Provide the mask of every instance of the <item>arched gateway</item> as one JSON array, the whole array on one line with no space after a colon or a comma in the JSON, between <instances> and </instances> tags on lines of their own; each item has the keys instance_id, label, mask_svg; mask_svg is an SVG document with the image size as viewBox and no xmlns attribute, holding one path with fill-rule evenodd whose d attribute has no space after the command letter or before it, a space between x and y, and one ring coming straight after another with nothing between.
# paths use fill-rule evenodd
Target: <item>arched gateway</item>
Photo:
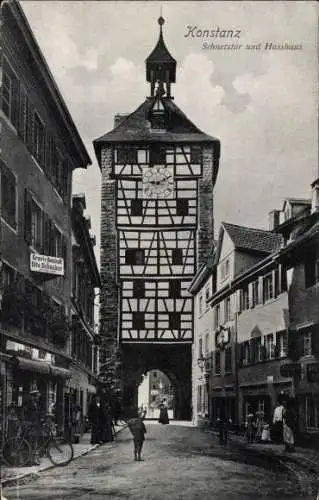
<instances>
[{"instance_id":1,"label":"arched gateway","mask_svg":"<svg viewBox=\"0 0 319 500\"><path fill-rule=\"evenodd\" d=\"M160 33L157 45L146 60L146 78L150 85L150 95L132 114L115 116L114 129L94 141L95 151L102 173L101 240L101 276L102 284L100 306L101 336L102 340L101 363L107 362L114 344L120 344L122 355L122 380L125 410L130 413L137 408L138 386L144 373L155 368L164 372L173 380L176 388L176 418L191 419L191 365L193 333L193 299L187 291L195 272L207 258L213 242L213 189L218 172L220 149L219 141L199 130L175 104L170 85L175 84L176 62L167 49L163 39L162 27L165 19L159 18Z\"/></svg>"}]
</instances>

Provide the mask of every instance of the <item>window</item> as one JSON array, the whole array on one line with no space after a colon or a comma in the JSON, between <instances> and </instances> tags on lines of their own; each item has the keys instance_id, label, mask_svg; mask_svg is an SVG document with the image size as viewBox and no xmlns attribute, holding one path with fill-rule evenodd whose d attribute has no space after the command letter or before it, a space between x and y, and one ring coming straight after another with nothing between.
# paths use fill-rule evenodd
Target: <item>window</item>
<instances>
[{"instance_id":1,"label":"window","mask_svg":"<svg viewBox=\"0 0 319 500\"><path fill-rule=\"evenodd\" d=\"M18 131L20 136L25 143L27 141L27 137L28 113L29 106L28 97L25 89L21 87L20 88L19 113L19 122Z\"/></svg>"},{"instance_id":2,"label":"window","mask_svg":"<svg viewBox=\"0 0 319 500\"><path fill-rule=\"evenodd\" d=\"M32 247L40 252L42 251L43 239L43 232L42 211L41 209L34 200L32 200L31 211L31 243Z\"/></svg>"},{"instance_id":3,"label":"window","mask_svg":"<svg viewBox=\"0 0 319 500\"><path fill-rule=\"evenodd\" d=\"M318 429L319 427L319 401L314 399L313 395L309 394L305 396L306 427L310 428L314 428Z\"/></svg>"},{"instance_id":4,"label":"window","mask_svg":"<svg viewBox=\"0 0 319 500\"><path fill-rule=\"evenodd\" d=\"M176 214L179 216L184 216L188 215L189 211L189 200L187 199L177 199L176 202Z\"/></svg>"},{"instance_id":5,"label":"window","mask_svg":"<svg viewBox=\"0 0 319 500\"><path fill-rule=\"evenodd\" d=\"M273 298L273 280L272 273L269 273L263 277L263 301L265 302Z\"/></svg>"},{"instance_id":6,"label":"window","mask_svg":"<svg viewBox=\"0 0 319 500\"><path fill-rule=\"evenodd\" d=\"M215 308L215 328L219 327L220 323L220 305L217 305Z\"/></svg>"},{"instance_id":7,"label":"window","mask_svg":"<svg viewBox=\"0 0 319 500\"><path fill-rule=\"evenodd\" d=\"M203 340L201 337L198 342L198 356L200 359L203 355Z\"/></svg>"},{"instance_id":8,"label":"window","mask_svg":"<svg viewBox=\"0 0 319 500\"><path fill-rule=\"evenodd\" d=\"M265 357L266 359L271 360L269 359L274 359L275 355L275 351L274 336L273 334L269 334L264 337Z\"/></svg>"},{"instance_id":9,"label":"window","mask_svg":"<svg viewBox=\"0 0 319 500\"><path fill-rule=\"evenodd\" d=\"M141 280L134 280L133 283L133 297L136 298L144 298L145 296L145 282Z\"/></svg>"},{"instance_id":10,"label":"window","mask_svg":"<svg viewBox=\"0 0 319 500\"><path fill-rule=\"evenodd\" d=\"M302 356L312 355L312 333L310 329L302 334L303 341L302 344Z\"/></svg>"},{"instance_id":11,"label":"window","mask_svg":"<svg viewBox=\"0 0 319 500\"><path fill-rule=\"evenodd\" d=\"M255 307L259 302L259 284L258 280L255 280L252 284L252 307Z\"/></svg>"},{"instance_id":12,"label":"window","mask_svg":"<svg viewBox=\"0 0 319 500\"><path fill-rule=\"evenodd\" d=\"M225 372L231 372L232 370L232 352L231 347L227 347L225 350Z\"/></svg>"},{"instance_id":13,"label":"window","mask_svg":"<svg viewBox=\"0 0 319 500\"><path fill-rule=\"evenodd\" d=\"M153 111L150 115L151 128L155 129L162 130L166 128L166 115L164 111L156 111L158 112Z\"/></svg>"},{"instance_id":14,"label":"window","mask_svg":"<svg viewBox=\"0 0 319 500\"><path fill-rule=\"evenodd\" d=\"M183 263L183 250L178 248L172 250L172 264L175 265L182 265Z\"/></svg>"},{"instance_id":15,"label":"window","mask_svg":"<svg viewBox=\"0 0 319 500\"><path fill-rule=\"evenodd\" d=\"M277 332L276 335L276 343L277 357L282 358L286 357L288 353L288 336L286 331L284 332Z\"/></svg>"},{"instance_id":16,"label":"window","mask_svg":"<svg viewBox=\"0 0 319 500\"><path fill-rule=\"evenodd\" d=\"M3 263L2 267L2 271L1 275L2 283L4 291L5 291L10 288L13 284L14 283L15 271L13 268Z\"/></svg>"},{"instance_id":17,"label":"window","mask_svg":"<svg viewBox=\"0 0 319 500\"><path fill-rule=\"evenodd\" d=\"M229 259L225 260L227 261L222 262L220 266L221 272L221 280L222 280L226 279L229 275L230 269L229 263Z\"/></svg>"},{"instance_id":18,"label":"window","mask_svg":"<svg viewBox=\"0 0 319 500\"><path fill-rule=\"evenodd\" d=\"M202 357L203 353L203 342L202 338L199 339L198 350L198 356L199 358Z\"/></svg>"},{"instance_id":19,"label":"window","mask_svg":"<svg viewBox=\"0 0 319 500\"><path fill-rule=\"evenodd\" d=\"M246 310L249 309L249 293L248 284L242 291L242 310Z\"/></svg>"},{"instance_id":20,"label":"window","mask_svg":"<svg viewBox=\"0 0 319 500\"><path fill-rule=\"evenodd\" d=\"M133 312L132 315L132 328L136 330L144 329L145 327L145 322L144 313L142 312Z\"/></svg>"},{"instance_id":21,"label":"window","mask_svg":"<svg viewBox=\"0 0 319 500\"><path fill-rule=\"evenodd\" d=\"M199 297L199 315L201 315L203 311L203 298L202 293Z\"/></svg>"},{"instance_id":22,"label":"window","mask_svg":"<svg viewBox=\"0 0 319 500\"><path fill-rule=\"evenodd\" d=\"M18 129L19 115L19 82L13 71L10 67L8 63L4 59L3 68L2 84L1 101L1 106L4 113L11 122L14 127Z\"/></svg>"},{"instance_id":23,"label":"window","mask_svg":"<svg viewBox=\"0 0 319 500\"><path fill-rule=\"evenodd\" d=\"M142 215L143 207L143 201L140 199L134 199L132 200L131 201L131 215L134 216L140 216Z\"/></svg>"},{"instance_id":24,"label":"window","mask_svg":"<svg viewBox=\"0 0 319 500\"><path fill-rule=\"evenodd\" d=\"M45 131L44 126L36 112L34 115L34 120L33 143L33 153L37 161L39 162L40 166L43 166L44 162L45 144Z\"/></svg>"},{"instance_id":25,"label":"window","mask_svg":"<svg viewBox=\"0 0 319 500\"><path fill-rule=\"evenodd\" d=\"M206 301L209 299L210 295L210 284L207 284L205 288L205 297Z\"/></svg>"},{"instance_id":26,"label":"window","mask_svg":"<svg viewBox=\"0 0 319 500\"><path fill-rule=\"evenodd\" d=\"M1 216L12 228L16 229L16 179L14 174L1 162L0 164L1 170Z\"/></svg>"},{"instance_id":27,"label":"window","mask_svg":"<svg viewBox=\"0 0 319 500\"><path fill-rule=\"evenodd\" d=\"M125 254L125 263L131 265L144 265L145 254L144 249L126 249Z\"/></svg>"},{"instance_id":28,"label":"window","mask_svg":"<svg viewBox=\"0 0 319 500\"><path fill-rule=\"evenodd\" d=\"M194 164L198 164L201 163L201 147L199 146L191 146L190 155L190 162Z\"/></svg>"},{"instance_id":29,"label":"window","mask_svg":"<svg viewBox=\"0 0 319 500\"><path fill-rule=\"evenodd\" d=\"M218 350L219 351L215 351L215 374L218 375L220 374L221 370L220 355L220 351Z\"/></svg>"},{"instance_id":30,"label":"window","mask_svg":"<svg viewBox=\"0 0 319 500\"><path fill-rule=\"evenodd\" d=\"M250 361L250 342L248 341L241 343L242 351L242 356L241 354L242 364L244 365L248 365Z\"/></svg>"},{"instance_id":31,"label":"window","mask_svg":"<svg viewBox=\"0 0 319 500\"><path fill-rule=\"evenodd\" d=\"M166 162L166 148L159 144L153 144L150 148L150 165L161 164L165 164Z\"/></svg>"},{"instance_id":32,"label":"window","mask_svg":"<svg viewBox=\"0 0 319 500\"><path fill-rule=\"evenodd\" d=\"M137 151L138 150L133 147L122 147L117 149L116 162L118 164L136 164L137 162Z\"/></svg>"},{"instance_id":33,"label":"window","mask_svg":"<svg viewBox=\"0 0 319 500\"><path fill-rule=\"evenodd\" d=\"M181 314L176 312L172 313L169 313L169 329L174 329L179 330L180 328L181 318Z\"/></svg>"},{"instance_id":34,"label":"window","mask_svg":"<svg viewBox=\"0 0 319 500\"><path fill-rule=\"evenodd\" d=\"M204 346L205 353L208 353L209 349L209 333L206 333L205 336L205 348Z\"/></svg>"},{"instance_id":35,"label":"window","mask_svg":"<svg viewBox=\"0 0 319 500\"><path fill-rule=\"evenodd\" d=\"M51 253L52 251L52 256L59 257L63 257L63 239L61 231L57 228L58 227L53 226L52 231L52 246Z\"/></svg>"},{"instance_id":36,"label":"window","mask_svg":"<svg viewBox=\"0 0 319 500\"><path fill-rule=\"evenodd\" d=\"M230 297L225 300L225 322L230 321L231 317L231 302Z\"/></svg>"},{"instance_id":37,"label":"window","mask_svg":"<svg viewBox=\"0 0 319 500\"><path fill-rule=\"evenodd\" d=\"M169 281L169 298L176 298L181 297L181 281L176 279Z\"/></svg>"},{"instance_id":38,"label":"window","mask_svg":"<svg viewBox=\"0 0 319 500\"><path fill-rule=\"evenodd\" d=\"M310 287L314 285L319 282L319 259L313 251L308 253L307 257L304 264L305 274L305 284L306 288Z\"/></svg>"}]
</instances>

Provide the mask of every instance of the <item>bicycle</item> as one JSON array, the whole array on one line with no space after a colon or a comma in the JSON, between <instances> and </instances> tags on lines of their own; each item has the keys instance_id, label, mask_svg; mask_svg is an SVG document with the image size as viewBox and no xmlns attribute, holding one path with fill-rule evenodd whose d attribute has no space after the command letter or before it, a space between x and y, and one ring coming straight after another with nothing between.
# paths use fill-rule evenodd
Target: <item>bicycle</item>
<instances>
[{"instance_id":1,"label":"bicycle","mask_svg":"<svg viewBox=\"0 0 319 500\"><path fill-rule=\"evenodd\" d=\"M57 437L53 435L51 427L42 423L40 429L40 433L35 430L33 425L26 425L22 426L17 436L7 439L2 448L2 456L5 463L10 466L24 466L31 462L32 457L35 455L48 457L53 465L60 466L66 466L72 461L74 454L74 450L72 444L66 439L62 437ZM36 447L32 446L32 433L37 433Z\"/></svg>"}]
</instances>

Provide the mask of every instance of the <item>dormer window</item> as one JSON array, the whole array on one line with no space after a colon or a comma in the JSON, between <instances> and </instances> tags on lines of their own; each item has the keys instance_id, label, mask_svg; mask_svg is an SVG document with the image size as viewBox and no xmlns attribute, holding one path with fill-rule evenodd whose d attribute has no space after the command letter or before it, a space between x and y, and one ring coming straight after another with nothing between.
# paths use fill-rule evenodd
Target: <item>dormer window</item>
<instances>
[{"instance_id":1,"label":"dormer window","mask_svg":"<svg viewBox=\"0 0 319 500\"><path fill-rule=\"evenodd\" d=\"M152 129L161 130L166 130L166 123L167 125L166 115L164 111L153 111L151 114L150 118L151 126Z\"/></svg>"}]
</instances>

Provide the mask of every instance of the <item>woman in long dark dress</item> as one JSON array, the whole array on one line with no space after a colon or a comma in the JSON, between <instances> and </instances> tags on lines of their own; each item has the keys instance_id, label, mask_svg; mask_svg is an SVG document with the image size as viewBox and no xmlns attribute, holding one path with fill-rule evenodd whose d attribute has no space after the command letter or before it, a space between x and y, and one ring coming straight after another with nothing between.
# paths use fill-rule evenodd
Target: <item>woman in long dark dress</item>
<instances>
[{"instance_id":1,"label":"woman in long dark dress","mask_svg":"<svg viewBox=\"0 0 319 500\"><path fill-rule=\"evenodd\" d=\"M158 422L162 424L169 424L169 421L167 408L165 404L163 403L161 403L159 407L160 411L159 418Z\"/></svg>"},{"instance_id":2,"label":"woman in long dark dress","mask_svg":"<svg viewBox=\"0 0 319 500\"><path fill-rule=\"evenodd\" d=\"M102 427L101 425L102 415L102 411L100 401L98 397L94 395L88 411L88 415L91 426L91 444L96 444L101 442Z\"/></svg>"}]
</instances>

